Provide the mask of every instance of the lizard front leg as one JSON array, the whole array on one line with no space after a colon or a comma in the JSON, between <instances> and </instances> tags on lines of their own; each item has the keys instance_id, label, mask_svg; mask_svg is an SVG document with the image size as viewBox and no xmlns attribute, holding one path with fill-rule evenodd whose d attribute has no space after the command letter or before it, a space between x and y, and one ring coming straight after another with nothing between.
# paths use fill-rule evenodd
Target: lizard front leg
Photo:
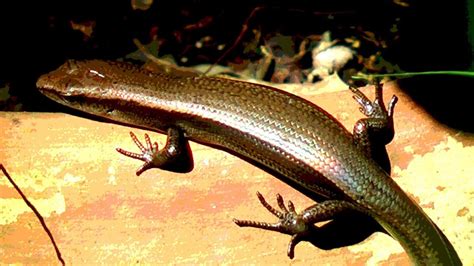
<instances>
[{"instance_id":1,"label":"lizard front leg","mask_svg":"<svg viewBox=\"0 0 474 266\"><path fill-rule=\"evenodd\" d=\"M146 147L137 138L134 133L130 132L131 138L140 149L142 153L135 153L118 148L117 151L125 156L143 161L144 163L136 172L137 177L138 176L148 169L157 168L174 172L183 173L190 172L193 168L193 159L189 143L180 130L175 128L169 128L167 132L167 141L164 148L159 150L157 142L151 143L149 136L145 134Z\"/></svg>"}]
</instances>

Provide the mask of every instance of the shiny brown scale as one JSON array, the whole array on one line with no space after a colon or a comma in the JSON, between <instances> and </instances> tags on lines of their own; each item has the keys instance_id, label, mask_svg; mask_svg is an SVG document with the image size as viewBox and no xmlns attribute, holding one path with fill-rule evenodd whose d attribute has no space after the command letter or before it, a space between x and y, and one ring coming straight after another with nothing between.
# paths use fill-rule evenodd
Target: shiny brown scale
<instances>
[{"instance_id":1,"label":"shiny brown scale","mask_svg":"<svg viewBox=\"0 0 474 266\"><path fill-rule=\"evenodd\" d=\"M417 204L408 197L373 158L379 153L386 157L386 150L369 146L373 140L363 134L364 129L372 130L382 139L378 144L386 145L393 138L393 108L396 98L392 99L387 111L383 105L381 87L377 87L376 101L372 102L354 88L355 98L368 118L360 121L353 136L332 116L314 104L299 97L271 87L221 78L157 74L129 64L98 61L69 61L57 70L43 76L38 80L37 85L44 94L56 101L68 106L115 121L168 134L168 143L161 150L146 137L145 147L132 135L143 153L137 154L118 149L121 153L145 162L137 174L151 168L185 172L192 170L192 158L187 140L192 140L228 151L263 168L319 203L297 214L291 203L287 210L280 196L278 202L283 212L274 209L259 195L260 202L281 220L276 224L272 224L235 220L238 225L257 227L293 235L287 252L292 258L295 245L310 236L316 222L329 220L346 211L355 211L372 217L389 233L398 240L416 264L445 265L458 265L460 261L452 246ZM384 162L379 163L388 170Z\"/></svg>"}]
</instances>

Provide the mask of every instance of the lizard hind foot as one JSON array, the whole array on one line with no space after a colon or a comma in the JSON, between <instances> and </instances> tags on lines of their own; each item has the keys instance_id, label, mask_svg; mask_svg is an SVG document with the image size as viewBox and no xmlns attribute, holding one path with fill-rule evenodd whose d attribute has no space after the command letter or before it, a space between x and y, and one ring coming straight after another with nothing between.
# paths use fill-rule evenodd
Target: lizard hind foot
<instances>
[{"instance_id":1,"label":"lizard hind foot","mask_svg":"<svg viewBox=\"0 0 474 266\"><path fill-rule=\"evenodd\" d=\"M278 232L292 236L288 245L287 254L292 260L294 257L294 249L298 243L305 239L309 232L308 226L313 226L312 224L308 224L303 218L302 214L298 214L295 210L294 205L291 201L288 201L288 207L285 207L283 197L279 194L276 195L277 202L280 210L278 210L266 202L265 198L257 191L257 196L261 204L271 213L279 219L278 222L273 223L261 222L246 220L233 219L234 223L241 227L251 227Z\"/></svg>"},{"instance_id":2,"label":"lizard hind foot","mask_svg":"<svg viewBox=\"0 0 474 266\"><path fill-rule=\"evenodd\" d=\"M312 242L312 238L317 237L319 228L314 223L331 220L339 214L348 210L349 209L354 210L354 205L346 201L340 200L327 200L313 205L298 213L295 210L294 204L290 201L288 201L288 207L286 207L282 196L278 194L276 196L278 206L280 210L278 210L266 202L265 198L257 191L257 196L261 204L271 213L279 219L277 222L273 223L261 222L246 220L233 219L234 223L241 227L250 227L279 232L285 234L292 236L287 249L287 254L290 258L294 258L294 251L297 244L302 241L308 241Z\"/></svg>"}]
</instances>

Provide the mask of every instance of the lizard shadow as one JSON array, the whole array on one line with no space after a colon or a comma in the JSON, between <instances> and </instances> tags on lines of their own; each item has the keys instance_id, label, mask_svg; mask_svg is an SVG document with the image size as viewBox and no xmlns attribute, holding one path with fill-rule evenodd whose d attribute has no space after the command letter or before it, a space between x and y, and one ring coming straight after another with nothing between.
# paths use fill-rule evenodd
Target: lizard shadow
<instances>
[{"instance_id":1,"label":"lizard shadow","mask_svg":"<svg viewBox=\"0 0 474 266\"><path fill-rule=\"evenodd\" d=\"M388 233L371 217L362 213L354 211L338 215L336 218L321 226L310 227L310 233L304 240L309 242L320 249L327 250L349 246L362 242L375 232L379 232Z\"/></svg>"}]
</instances>

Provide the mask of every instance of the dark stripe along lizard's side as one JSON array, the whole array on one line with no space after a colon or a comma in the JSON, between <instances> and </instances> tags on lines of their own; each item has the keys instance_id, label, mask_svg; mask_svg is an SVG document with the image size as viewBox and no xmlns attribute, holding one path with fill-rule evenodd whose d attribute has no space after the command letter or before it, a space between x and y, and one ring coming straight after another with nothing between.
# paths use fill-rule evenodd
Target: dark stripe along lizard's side
<instances>
[{"instance_id":1,"label":"dark stripe along lizard's side","mask_svg":"<svg viewBox=\"0 0 474 266\"><path fill-rule=\"evenodd\" d=\"M118 122L161 132L168 132L168 143L161 155L147 154L164 160L158 159L139 170L138 174L163 162L168 165L159 168L174 168L166 160L183 156L176 151L173 141L180 142L180 134L185 146L187 139L192 140L229 151L278 173L281 179L315 200L322 201L319 205L331 209L323 216L346 209L353 209L370 215L402 245L415 264L424 265L457 265L461 263L451 244L416 203L409 198L381 167L356 145L351 134L334 118L316 105L297 96L266 86L228 79L193 76L182 76L151 72L130 64L94 60L90 61L68 61L58 69L41 77L36 84L41 92L59 103ZM317 208L308 212L309 221L315 222L318 218ZM139 155L134 155L121 150L124 154L141 159ZM153 150L151 143L147 140L148 146Z\"/></svg>"}]
</instances>

